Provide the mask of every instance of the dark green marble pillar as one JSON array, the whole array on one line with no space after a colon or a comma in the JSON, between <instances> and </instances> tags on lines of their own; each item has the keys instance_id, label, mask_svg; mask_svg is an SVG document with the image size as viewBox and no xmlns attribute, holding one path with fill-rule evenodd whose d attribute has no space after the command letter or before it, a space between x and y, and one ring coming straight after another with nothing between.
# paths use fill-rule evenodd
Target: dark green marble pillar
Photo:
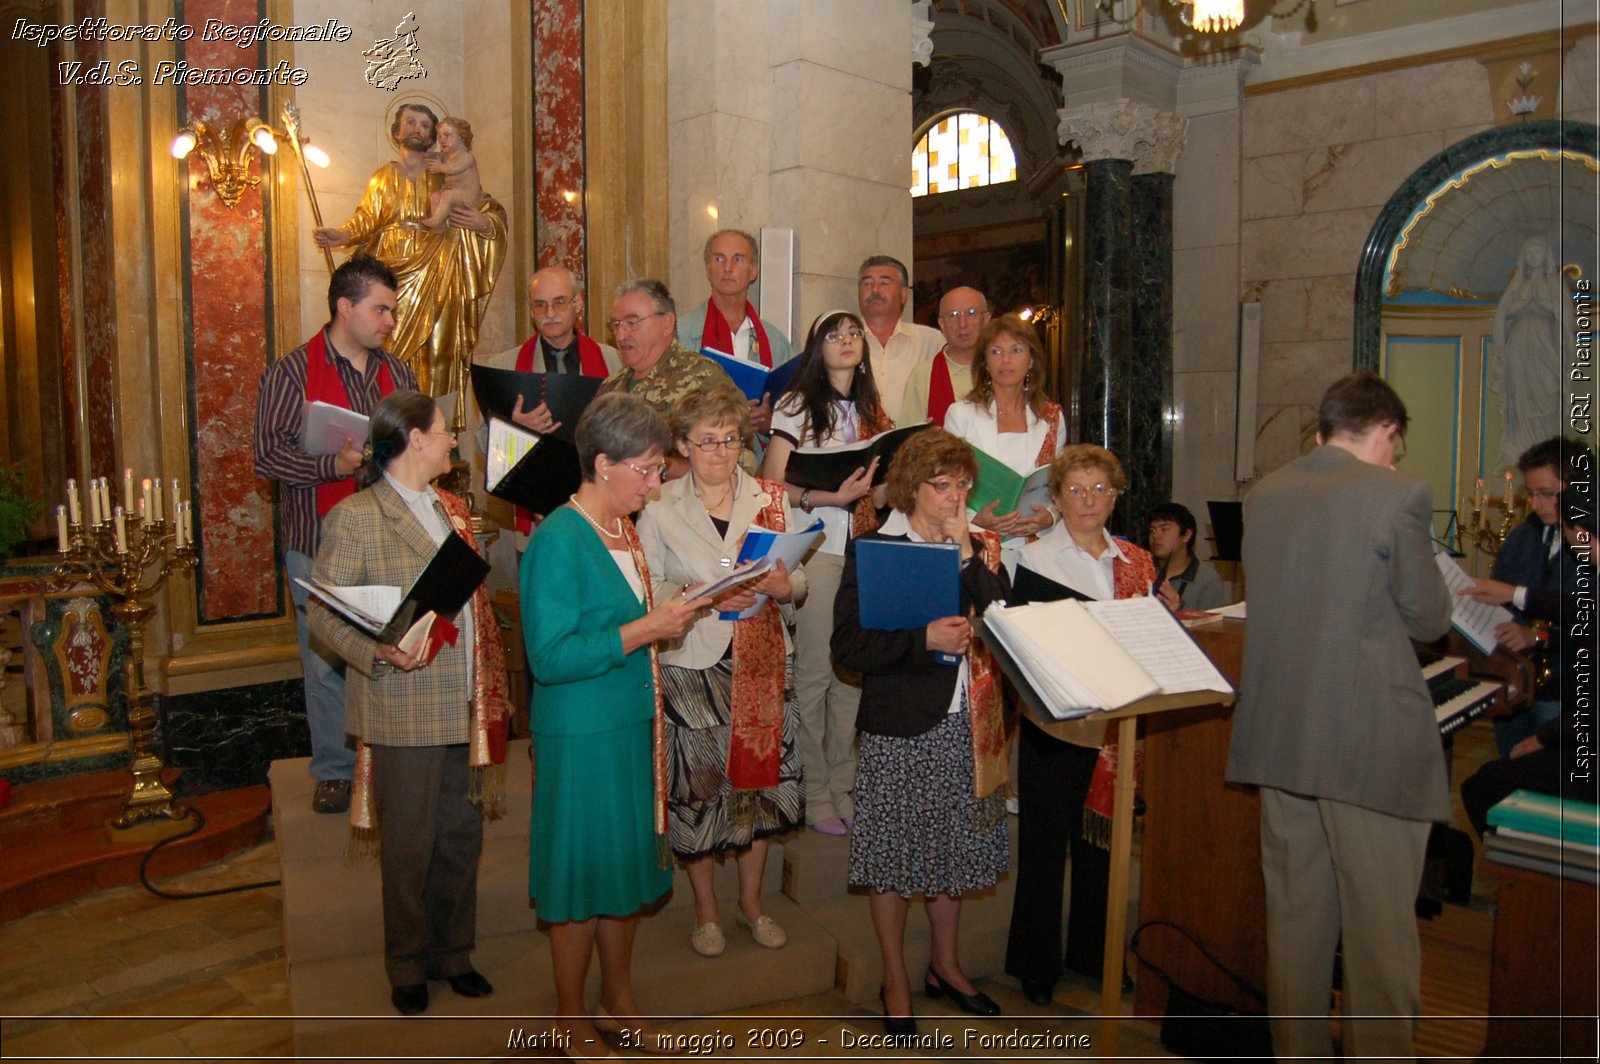
<instances>
[{"instance_id":1,"label":"dark green marble pillar","mask_svg":"<svg viewBox=\"0 0 1600 1064\"><path fill-rule=\"evenodd\" d=\"M1151 509L1172 497L1173 426L1168 414L1173 405L1172 352L1172 287L1173 283L1172 218L1173 174L1160 172L1132 176L1132 270L1131 357L1128 361L1128 439L1125 449L1117 450L1130 479L1132 490L1119 502L1118 511L1135 540L1143 542Z\"/></svg>"}]
</instances>

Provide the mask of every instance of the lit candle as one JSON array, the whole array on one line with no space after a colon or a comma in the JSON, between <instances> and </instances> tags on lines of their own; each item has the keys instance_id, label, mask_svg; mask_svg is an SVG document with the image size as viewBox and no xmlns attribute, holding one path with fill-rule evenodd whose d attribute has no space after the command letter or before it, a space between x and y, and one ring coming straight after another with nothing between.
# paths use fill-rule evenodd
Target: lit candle
<instances>
[{"instance_id":1,"label":"lit candle","mask_svg":"<svg viewBox=\"0 0 1600 1064\"><path fill-rule=\"evenodd\" d=\"M125 514L123 507L117 506L114 510L114 518L117 553L122 554L127 553Z\"/></svg>"},{"instance_id":2,"label":"lit candle","mask_svg":"<svg viewBox=\"0 0 1600 1064\"><path fill-rule=\"evenodd\" d=\"M75 526L81 524L81 517L80 500L76 480L70 477L67 483L71 523Z\"/></svg>"},{"instance_id":3,"label":"lit candle","mask_svg":"<svg viewBox=\"0 0 1600 1064\"><path fill-rule=\"evenodd\" d=\"M133 473L131 468L125 468L124 475L124 486L123 505L126 511L131 511L133 506Z\"/></svg>"},{"instance_id":4,"label":"lit candle","mask_svg":"<svg viewBox=\"0 0 1600 1064\"><path fill-rule=\"evenodd\" d=\"M59 552L64 554L68 553L68 523L66 507L58 505L56 511L58 530Z\"/></svg>"},{"instance_id":5,"label":"lit candle","mask_svg":"<svg viewBox=\"0 0 1600 1064\"><path fill-rule=\"evenodd\" d=\"M155 520L155 505L152 495L152 481L148 478L144 478L141 483L140 517L144 519Z\"/></svg>"},{"instance_id":6,"label":"lit candle","mask_svg":"<svg viewBox=\"0 0 1600 1064\"><path fill-rule=\"evenodd\" d=\"M1512 472L1508 470L1505 474L1505 496L1503 509L1505 513L1509 515L1512 509L1513 501L1513 476Z\"/></svg>"}]
</instances>

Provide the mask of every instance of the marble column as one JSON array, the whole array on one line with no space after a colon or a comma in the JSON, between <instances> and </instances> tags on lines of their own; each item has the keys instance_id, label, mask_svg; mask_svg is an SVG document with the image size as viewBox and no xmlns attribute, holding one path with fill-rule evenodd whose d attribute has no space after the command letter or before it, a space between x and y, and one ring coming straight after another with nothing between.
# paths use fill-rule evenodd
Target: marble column
<instances>
[{"instance_id":1,"label":"marble column","mask_svg":"<svg viewBox=\"0 0 1600 1064\"><path fill-rule=\"evenodd\" d=\"M1170 496L1173 445L1166 412L1171 402L1172 173L1184 136L1184 119L1146 104L1121 98L1062 110L1059 139L1080 145L1087 175L1083 291L1084 337L1079 438L1102 444L1118 455L1127 470L1132 489L1119 505L1113 520L1114 531L1139 537L1150 509Z\"/></svg>"}]
</instances>

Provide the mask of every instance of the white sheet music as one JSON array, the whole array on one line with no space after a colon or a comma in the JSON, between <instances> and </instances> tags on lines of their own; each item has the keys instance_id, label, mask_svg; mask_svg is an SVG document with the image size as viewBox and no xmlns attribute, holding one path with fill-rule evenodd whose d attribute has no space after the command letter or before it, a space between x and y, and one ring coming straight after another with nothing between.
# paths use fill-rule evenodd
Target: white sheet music
<instances>
[{"instance_id":1,"label":"white sheet music","mask_svg":"<svg viewBox=\"0 0 1600 1064\"><path fill-rule=\"evenodd\" d=\"M1163 694L1207 689L1230 694L1231 686L1163 604L1153 596L1130 599L1088 602L1085 607L1121 647L1131 655L1160 686Z\"/></svg>"},{"instance_id":2,"label":"white sheet music","mask_svg":"<svg viewBox=\"0 0 1600 1064\"><path fill-rule=\"evenodd\" d=\"M1511 613L1503 607L1479 602L1457 593L1473 586L1474 581L1449 554L1442 551L1435 553L1436 563L1453 597L1451 624L1479 650L1485 654L1493 654L1498 644L1493 630L1500 624L1514 619Z\"/></svg>"}]
</instances>

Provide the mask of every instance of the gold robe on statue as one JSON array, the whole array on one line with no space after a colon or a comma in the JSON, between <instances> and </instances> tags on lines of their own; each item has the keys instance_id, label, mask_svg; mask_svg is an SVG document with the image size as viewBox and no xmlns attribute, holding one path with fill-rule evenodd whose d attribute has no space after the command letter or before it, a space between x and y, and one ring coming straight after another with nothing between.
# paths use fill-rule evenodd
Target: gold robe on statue
<instances>
[{"instance_id":1,"label":"gold robe on statue","mask_svg":"<svg viewBox=\"0 0 1600 1064\"><path fill-rule=\"evenodd\" d=\"M503 206L486 194L479 209L493 226L488 235L453 226L438 234L419 227L430 214L430 194L443 186L441 177L424 172L410 179L392 162L375 171L353 216L341 228L358 252L374 256L395 271L398 280L396 328L385 347L413 369L424 392L433 395L462 391L482 320L505 255L507 224Z\"/></svg>"}]
</instances>

